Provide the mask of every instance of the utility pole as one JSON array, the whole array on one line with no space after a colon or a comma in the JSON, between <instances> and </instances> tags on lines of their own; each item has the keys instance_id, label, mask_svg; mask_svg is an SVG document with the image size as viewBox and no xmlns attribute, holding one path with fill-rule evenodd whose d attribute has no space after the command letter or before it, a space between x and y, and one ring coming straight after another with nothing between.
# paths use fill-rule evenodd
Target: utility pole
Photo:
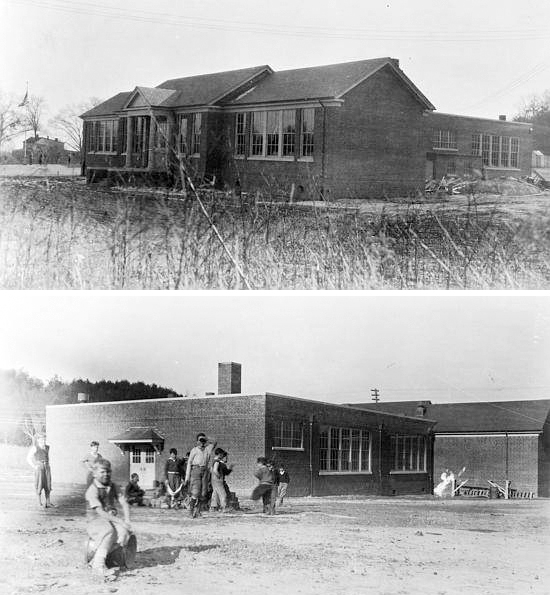
<instances>
[{"instance_id":1,"label":"utility pole","mask_svg":"<svg viewBox=\"0 0 550 595\"><path fill-rule=\"evenodd\" d=\"M376 405L380 400L380 396L379 398L380 393L379 389L375 388L371 390L372 397L371 400L375 401Z\"/></svg>"}]
</instances>

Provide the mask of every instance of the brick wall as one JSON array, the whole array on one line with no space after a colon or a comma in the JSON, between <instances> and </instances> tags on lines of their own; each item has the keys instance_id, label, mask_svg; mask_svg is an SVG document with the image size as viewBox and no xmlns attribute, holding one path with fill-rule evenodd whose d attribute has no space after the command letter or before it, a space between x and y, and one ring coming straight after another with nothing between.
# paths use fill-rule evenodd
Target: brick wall
<instances>
[{"instance_id":1,"label":"brick wall","mask_svg":"<svg viewBox=\"0 0 550 595\"><path fill-rule=\"evenodd\" d=\"M546 418L545 428L539 440L538 457L538 488L539 496L549 498L550 494L550 415Z\"/></svg>"},{"instance_id":2,"label":"brick wall","mask_svg":"<svg viewBox=\"0 0 550 595\"><path fill-rule=\"evenodd\" d=\"M47 420L48 442L51 448L53 482L84 482L86 474L79 462L88 451L90 440L100 441L100 453L113 462L113 476L116 481L124 483L128 478L128 457L122 455L117 447L108 443L108 439L133 426L152 426L165 438L164 451L158 459L157 468L157 479L162 479L162 472L171 447L178 448L178 455L183 455L194 446L197 432L202 431L217 439L218 445L229 451L229 461L235 463L235 470L229 477L228 483L233 490L250 490L254 484L253 473L256 457L263 452L265 439L264 396L222 397L146 400L142 401L56 406L47 407Z\"/></svg>"},{"instance_id":3,"label":"brick wall","mask_svg":"<svg viewBox=\"0 0 550 595\"><path fill-rule=\"evenodd\" d=\"M462 467L466 467L463 478L468 478L468 485L484 487L488 486L487 480L495 481L502 486L507 478L512 482L512 488L538 493L538 462L539 440L537 436L528 436L514 435L508 436L508 477L506 477L506 436L502 435L488 436L451 436L437 435L435 440L434 467L435 482L437 483L442 472L447 468L457 473Z\"/></svg>"},{"instance_id":4,"label":"brick wall","mask_svg":"<svg viewBox=\"0 0 550 595\"><path fill-rule=\"evenodd\" d=\"M327 108L327 130L326 135L327 167L326 177L332 196L339 198L343 196L362 198L389 196L407 196L423 188L425 163L423 117L424 107L387 66L345 95L342 108Z\"/></svg>"},{"instance_id":5,"label":"brick wall","mask_svg":"<svg viewBox=\"0 0 550 595\"><path fill-rule=\"evenodd\" d=\"M531 156L533 148L533 136L528 125L506 121L486 119L439 113L426 113L424 118L425 136L425 152L434 162L435 169L434 176L439 178L446 174L448 162L452 160L456 161L458 175L463 175L468 168L482 168L481 158L472 156L472 135L478 133L519 138L519 169L505 168L485 167L484 172L488 178L505 175L517 177L530 174L531 166ZM457 150L433 150L433 134L434 130L452 130L456 131Z\"/></svg>"},{"instance_id":6,"label":"brick wall","mask_svg":"<svg viewBox=\"0 0 550 595\"><path fill-rule=\"evenodd\" d=\"M293 496L310 495L313 487L313 495L362 494L422 493L431 490L431 477L429 472L424 474L408 474L397 479L390 478L391 460L389 436L393 433L427 433L429 425L421 420L413 420L379 414L374 412L268 394L266 401L266 440L265 453L268 458L274 458L280 463L284 464L291 476L289 494ZM319 473L319 434L321 426L353 428L369 431L371 438L371 473L343 474L327 475ZM286 450L274 448L274 440L281 420L302 422L304 427L303 440L303 451ZM427 460L431 460L430 453Z\"/></svg>"}]
</instances>

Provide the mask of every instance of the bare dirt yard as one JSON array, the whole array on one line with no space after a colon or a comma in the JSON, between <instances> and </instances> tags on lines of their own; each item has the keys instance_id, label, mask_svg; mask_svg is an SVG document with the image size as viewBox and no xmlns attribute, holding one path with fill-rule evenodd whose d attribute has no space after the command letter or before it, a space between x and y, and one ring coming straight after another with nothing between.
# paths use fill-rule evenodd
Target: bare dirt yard
<instances>
[{"instance_id":1,"label":"bare dirt yard","mask_svg":"<svg viewBox=\"0 0 550 595\"><path fill-rule=\"evenodd\" d=\"M310 595L489 593L493 594L550 594L549 556L550 552L550 500L434 499L430 497L369 498L357 497L290 498L274 517L265 516L244 495L240 498L243 511L224 515L213 513L194 520L183 511L132 507L132 523L139 543L135 567L119 574L112 583L96 580L84 563L85 521L82 491L55 484L51 499L57 508L41 509L36 505L30 471L8 465L0 473L0 525L1 529L0 592L5 594L52 593L61 595L130 594L216 593L243 595L271 592Z\"/></svg>"}]
</instances>

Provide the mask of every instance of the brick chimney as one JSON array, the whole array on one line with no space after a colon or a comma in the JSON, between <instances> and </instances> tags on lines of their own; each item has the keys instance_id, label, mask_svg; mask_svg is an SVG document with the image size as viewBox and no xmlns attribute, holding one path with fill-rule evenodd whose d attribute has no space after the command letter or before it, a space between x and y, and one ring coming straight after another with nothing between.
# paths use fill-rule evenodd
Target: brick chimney
<instances>
[{"instance_id":1,"label":"brick chimney","mask_svg":"<svg viewBox=\"0 0 550 595\"><path fill-rule=\"evenodd\" d=\"M235 394L241 392L241 364L233 362L224 362L218 364L218 394Z\"/></svg>"}]
</instances>

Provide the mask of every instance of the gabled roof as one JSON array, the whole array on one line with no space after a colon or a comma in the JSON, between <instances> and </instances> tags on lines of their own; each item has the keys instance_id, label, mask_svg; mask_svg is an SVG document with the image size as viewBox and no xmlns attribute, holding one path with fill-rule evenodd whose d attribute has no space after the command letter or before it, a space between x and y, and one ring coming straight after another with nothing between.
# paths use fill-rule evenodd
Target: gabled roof
<instances>
[{"instance_id":1,"label":"gabled roof","mask_svg":"<svg viewBox=\"0 0 550 595\"><path fill-rule=\"evenodd\" d=\"M263 73L273 73L268 64L249 68L167 80L156 87L160 89L173 89L179 92L169 100L170 107L174 107L215 104L247 83Z\"/></svg>"},{"instance_id":2,"label":"gabled roof","mask_svg":"<svg viewBox=\"0 0 550 595\"><path fill-rule=\"evenodd\" d=\"M164 437L163 437L151 427L130 427L123 432L109 439L109 442L117 444L141 443L160 444L164 442Z\"/></svg>"},{"instance_id":3,"label":"gabled roof","mask_svg":"<svg viewBox=\"0 0 550 595\"><path fill-rule=\"evenodd\" d=\"M339 99L356 86L386 66L390 67L427 109L436 109L431 103L399 68L395 59L387 57L381 58L322 66L297 69L275 72L261 81L254 89L230 103L234 105L315 99Z\"/></svg>"},{"instance_id":4,"label":"gabled roof","mask_svg":"<svg viewBox=\"0 0 550 595\"><path fill-rule=\"evenodd\" d=\"M426 408L425 417L436 420L435 433L464 433L519 432L542 432L547 427L550 410L550 399L471 403L432 404L428 401L381 402L376 405L370 403L350 404L350 406L377 411L383 411L396 414L414 416L418 405L423 404Z\"/></svg>"},{"instance_id":5,"label":"gabled roof","mask_svg":"<svg viewBox=\"0 0 550 595\"><path fill-rule=\"evenodd\" d=\"M169 101L178 91L171 89L147 88L149 87L138 86L135 91L141 94L147 105L158 107L157 106L169 105Z\"/></svg>"},{"instance_id":6,"label":"gabled roof","mask_svg":"<svg viewBox=\"0 0 550 595\"><path fill-rule=\"evenodd\" d=\"M126 92L122 92L93 107L93 108L84 113L80 116L81 118L107 115L111 115L121 110L126 103L134 91L128 91Z\"/></svg>"}]
</instances>

